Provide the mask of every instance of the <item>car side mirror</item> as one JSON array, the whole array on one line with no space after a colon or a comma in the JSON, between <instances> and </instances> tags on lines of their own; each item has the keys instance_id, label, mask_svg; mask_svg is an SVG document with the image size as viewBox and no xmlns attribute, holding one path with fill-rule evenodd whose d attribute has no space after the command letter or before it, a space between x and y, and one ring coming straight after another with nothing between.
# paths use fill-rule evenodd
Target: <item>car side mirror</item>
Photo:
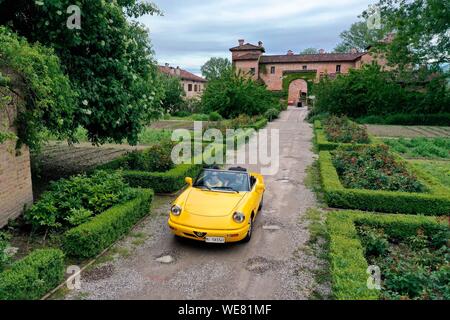
<instances>
[{"instance_id":1,"label":"car side mirror","mask_svg":"<svg viewBox=\"0 0 450 320\"><path fill-rule=\"evenodd\" d=\"M256 187L256 192L262 194L265 190L264 186L261 184L257 184Z\"/></svg>"},{"instance_id":2,"label":"car side mirror","mask_svg":"<svg viewBox=\"0 0 450 320\"><path fill-rule=\"evenodd\" d=\"M190 186L194 185L193 184L193 179L190 177L186 177L185 180L186 184L188 184Z\"/></svg>"}]
</instances>

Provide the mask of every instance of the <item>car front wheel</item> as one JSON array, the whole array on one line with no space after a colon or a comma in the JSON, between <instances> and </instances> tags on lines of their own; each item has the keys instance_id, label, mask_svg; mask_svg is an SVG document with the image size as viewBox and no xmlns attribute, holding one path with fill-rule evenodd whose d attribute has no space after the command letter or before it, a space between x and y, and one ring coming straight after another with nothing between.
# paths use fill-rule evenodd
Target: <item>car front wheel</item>
<instances>
[{"instance_id":1,"label":"car front wheel","mask_svg":"<svg viewBox=\"0 0 450 320\"><path fill-rule=\"evenodd\" d=\"M253 230L253 221L251 218L249 224L249 229L247 234L245 238L241 241L245 243L246 243L250 241L252 236Z\"/></svg>"}]
</instances>

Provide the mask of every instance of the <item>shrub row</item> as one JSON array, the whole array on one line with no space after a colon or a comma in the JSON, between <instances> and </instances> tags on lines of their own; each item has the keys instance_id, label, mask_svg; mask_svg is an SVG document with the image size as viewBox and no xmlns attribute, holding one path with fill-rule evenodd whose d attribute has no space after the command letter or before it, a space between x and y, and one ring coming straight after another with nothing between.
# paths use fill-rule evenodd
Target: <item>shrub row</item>
<instances>
[{"instance_id":1,"label":"shrub row","mask_svg":"<svg viewBox=\"0 0 450 320\"><path fill-rule=\"evenodd\" d=\"M327 228L330 242L329 249L329 253L332 283L333 298L345 300L366 300L379 298L379 291L375 290L369 290L367 286L367 280L369 276L367 272L368 264L364 256L364 250L356 229L355 224L382 227L387 234L398 239L404 239L410 236L416 235L419 229L423 231L427 235L432 235L444 229L448 228L447 222L443 219L439 219L435 217L396 215L383 215L352 211L341 211L329 213L327 217Z\"/></svg>"},{"instance_id":2,"label":"shrub row","mask_svg":"<svg viewBox=\"0 0 450 320\"><path fill-rule=\"evenodd\" d=\"M157 193L172 193L179 190L185 186L184 178L187 176L194 177L200 172L205 162L208 163L207 151L205 151L203 158L203 162L193 160L191 164L181 164L166 172L151 172L135 170L125 170L122 174L126 182L133 187L140 187L153 189ZM121 157L101 166L102 169L117 170L122 168L124 161L124 157ZM215 146L217 151L225 152L225 148L224 145L218 144Z\"/></svg>"},{"instance_id":3,"label":"shrub row","mask_svg":"<svg viewBox=\"0 0 450 320\"><path fill-rule=\"evenodd\" d=\"M354 146L361 146L366 144L344 143L331 142L327 138L323 126L322 122L319 120L315 120L314 123L315 142L317 146L320 151L329 151L334 150L341 146L350 148ZM373 136L369 135L369 139L370 143L368 144L381 144L382 142Z\"/></svg>"},{"instance_id":4,"label":"shrub row","mask_svg":"<svg viewBox=\"0 0 450 320\"><path fill-rule=\"evenodd\" d=\"M125 203L114 207L96 216L91 220L74 228L69 230L64 234L63 249L69 256L82 259L94 257L111 245L130 230L139 220L148 215L150 211L150 207L153 197L153 190L139 189L136 198Z\"/></svg>"},{"instance_id":5,"label":"shrub row","mask_svg":"<svg viewBox=\"0 0 450 320\"><path fill-rule=\"evenodd\" d=\"M321 179L324 191L325 199L329 206L337 208L354 209L394 213L420 214L433 215L448 215L450 212L450 190L445 187L434 178L412 166L408 164L408 169L415 174L420 182L423 183L428 191L425 193L415 193L388 191L353 189L347 189L342 186L335 168L332 162L332 157L329 151L321 151L319 154L319 162Z\"/></svg>"},{"instance_id":6,"label":"shrub row","mask_svg":"<svg viewBox=\"0 0 450 320\"><path fill-rule=\"evenodd\" d=\"M0 300L30 300L39 299L49 291L57 286L64 279L64 255L62 251L57 249L41 249L34 251L26 257L21 260L16 262L8 269L0 274Z\"/></svg>"},{"instance_id":7,"label":"shrub row","mask_svg":"<svg viewBox=\"0 0 450 320\"><path fill-rule=\"evenodd\" d=\"M448 126L450 123L450 113L446 113L428 114L401 113L399 114L395 114L380 116L375 115L358 118L357 121L358 123L371 124L400 125L416 125L439 126Z\"/></svg>"}]
</instances>

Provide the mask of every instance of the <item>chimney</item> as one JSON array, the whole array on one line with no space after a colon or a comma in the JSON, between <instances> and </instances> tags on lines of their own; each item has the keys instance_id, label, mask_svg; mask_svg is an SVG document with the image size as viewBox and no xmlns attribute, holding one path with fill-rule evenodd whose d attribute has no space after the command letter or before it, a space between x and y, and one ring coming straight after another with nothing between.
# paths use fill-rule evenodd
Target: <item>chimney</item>
<instances>
[{"instance_id":1,"label":"chimney","mask_svg":"<svg viewBox=\"0 0 450 320\"><path fill-rule=\"evenodd\" d=\"M263 46L263 42L261 41L259 41L258 44L259 47L262 47Z\"/></svg>"},{"instance_id":2,"label":"chimney","mask_svg":"<svg viewBox=\"0 0 450 320\"><path fill-rule=\"evenodd\" d=\"M170 72L171 74L175 74L175 69L172 67L170 67Z\"/></svg>"},{"instance_id":3,"label":"chimney","mask_svg":"<svg viewBox=\"0 0 450 320\"><path fill-rule=\"evenodd\" d=\"M244 39L239 39L238 42L239 42L239 46L243 46L245 41Z\"/></svg>"},{"instance_id":4,"label":"chimney","mask_svg":"<svg viewBox=\"0 0 450 320\"><path fill-rule=\"evenodd\" d=\"M165 68L169 68L169 63L165 63Z\"/></svg>"},{"instance_id":5,"label":"chimney","mask_svg":"<svg viewBox=\"0 0 450 320\"><path fill-rule=\"evenodd\" d=\"M181 75L181 70L179 66L177 66L176 71L176 75L179 76Z\"/></svg>"},{"instance_id":6,"label":"chimney","mask_svg":"<svg viewBox=\"0 0 450 320\"><path fill-rule=\"evenodd\" d=\"M320 49L319 52L319 54L324 54L325 52L325 50L324 49Z\"/></svg>"},{"instance_id":7,"label":"chimney","mask_svg":"<svg viewBox=\"0 0 450 320\"><path fill-rule=\"evenodd\" d=\"M293 51L292 50L288 50L287 55L292 56L290 55L294 55Z\"/></svg>"}]
</instances>

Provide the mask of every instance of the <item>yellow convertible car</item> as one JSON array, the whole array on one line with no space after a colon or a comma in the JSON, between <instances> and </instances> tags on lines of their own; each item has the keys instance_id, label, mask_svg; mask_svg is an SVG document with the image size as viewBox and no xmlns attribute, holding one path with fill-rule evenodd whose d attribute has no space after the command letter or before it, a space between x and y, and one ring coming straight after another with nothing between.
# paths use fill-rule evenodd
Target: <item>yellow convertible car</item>
<instances>
[{"instance_id":1,"label":"yellow convertible car","mask_svg":"<svg viewBox=\"0 0 450 320\"><path fill-rule=\"evenodd\" d=\"M177 236L212 243L221 243L242 241L247 242L251 239L253 228L253 223L263 204L263 198L265 187L262 175L255 173L249 173L244 169L239 167L228 170L204 169L194 181L189 176L185 180L189 187L173 202L168 223L172 233Z\"/></svg>"}]
</instances>

